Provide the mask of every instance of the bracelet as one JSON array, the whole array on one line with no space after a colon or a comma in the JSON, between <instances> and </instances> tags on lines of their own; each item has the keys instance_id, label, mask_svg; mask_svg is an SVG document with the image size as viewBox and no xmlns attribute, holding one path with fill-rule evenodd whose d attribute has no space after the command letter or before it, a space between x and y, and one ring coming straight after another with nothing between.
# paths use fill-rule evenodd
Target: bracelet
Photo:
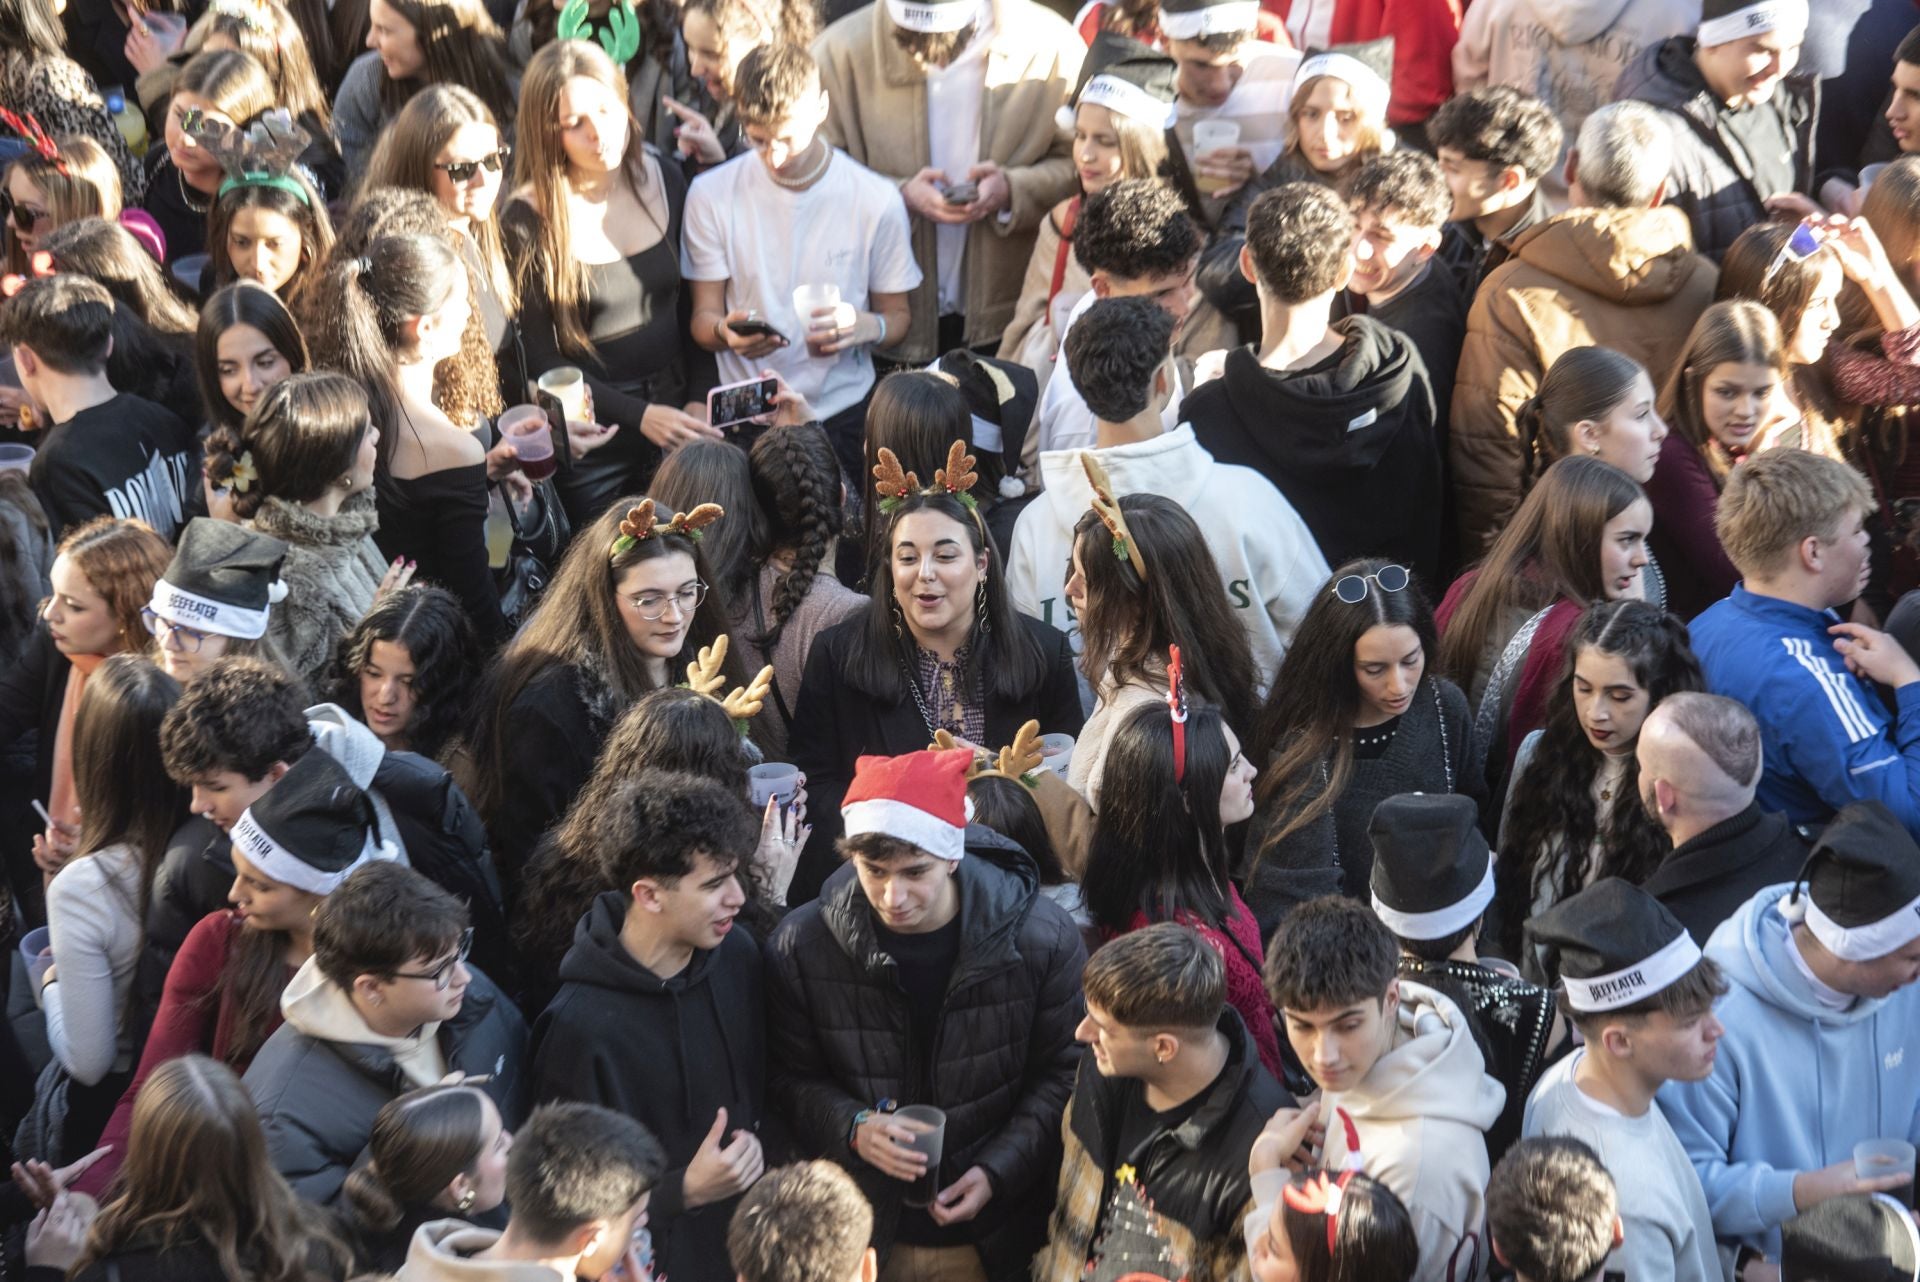
<instances>
[{"instance_id":1,"label":"bracelet","mask_svg":"<svg viewBox=\"0 0 1920 1282\"><path fill-rule=\"evenodd\" d=\"M876 313L876 319L879 324L879 334L874 343L874 347L885 343L888 331L887 321L885 315Z\"/></svg>"},{"instance_id":2,"label":"bracelet","mask_svg":"<svg viewBox=\"0 0 1920 1282\"><path fill-rule=\"evenodd\" d=\"M854 1153L858 1154L858 1129L875 1115L875 1110L868 1108L863 1108L856 1113L849 1127L847 1134L847 1141L849 1149Z\"/></svg>"}]
</instances>

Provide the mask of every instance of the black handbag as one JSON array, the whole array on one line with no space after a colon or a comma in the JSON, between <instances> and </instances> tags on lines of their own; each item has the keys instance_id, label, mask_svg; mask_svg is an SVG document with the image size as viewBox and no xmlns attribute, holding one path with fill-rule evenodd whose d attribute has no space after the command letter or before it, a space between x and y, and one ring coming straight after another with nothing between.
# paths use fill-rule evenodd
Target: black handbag
<instances>
[{"instance_id":1,"label":"black handbag","mask_svg":"<svg viewBox=\"0 0 1920 1282\"><path fill-rule=\"evenodd\" d=\"M551 479L536 482L524 515L508 500L505 505L514 535L505 566L494 572L502 610L513 630L521 626L537 604L572 535L571 526Z\"/></svg>"}]
</instances>

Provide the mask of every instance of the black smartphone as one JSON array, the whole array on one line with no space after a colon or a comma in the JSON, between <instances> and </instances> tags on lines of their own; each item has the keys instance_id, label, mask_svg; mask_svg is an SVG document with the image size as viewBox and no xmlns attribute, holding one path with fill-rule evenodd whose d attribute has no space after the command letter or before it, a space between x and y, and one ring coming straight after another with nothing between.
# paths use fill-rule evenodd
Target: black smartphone
<instances>
[{"instance_id":1,"label":"black smartphone","mask_svg":"<svg viewBox=\"0 0 1920 1282\"><path fill-rule=\"evenodd\" d=\"M565 422L564 408L560 399L545 391L535 388L536 403L547 415L550 438L552 442L554 466L552 470L565 475L572 471L572 449Z\"/></svg>"},{"instance_id":2,"label":"black smartphone","mask_svg":"<svg viewBox=\"0 0 1920 1282\"><path fill-rule=\"evenodd\" d=\"M978 197L978 184L970 181L950 185L945 189L944 196L947 203L954 205L969 205Z\"/></svg>"},{"instance_id":3,"label":"black smartphone","mask_svg":"<svg viewBox=\"0 0 1920 1282\"><path fill-rule=\"evenodd\" d=\"M769 337L777 339L783 343L790 343L786 336L765 320L751 316L738 322L730 322L727 327L735 333L743 336Z\"/></svg>"},{"instance_id":4,"label":"black smartphone","mask_svg":"<svg viewBox=\"0 0 1920 1282\"><path fill-rule=\"evenodd\" d=\"M725 427L769 414L774 410L778 387L777 379L763 378L714 388L708 395L709 423L716 427Z\"/></svg>"}]
</instances>

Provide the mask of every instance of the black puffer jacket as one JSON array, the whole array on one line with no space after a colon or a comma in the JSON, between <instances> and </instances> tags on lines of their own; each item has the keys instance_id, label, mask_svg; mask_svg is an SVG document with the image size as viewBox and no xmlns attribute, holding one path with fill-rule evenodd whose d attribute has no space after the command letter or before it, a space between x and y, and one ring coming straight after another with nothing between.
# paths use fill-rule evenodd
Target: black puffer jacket
<instances>
[{"instance_id":1,"label":"black puffer jacket","mask_svg":"<svg viewBox=\"0 0 1920 1282\"><path fill-rule=\"evenodd\" d=\"M1228 1059L1195 1111L1174 1129L1157 1128L1131 1151L1120 1151L1121 1136L1129 1109L1145 1110L1144 1085L1136 1079L1102 1075L1090 1053L1083 1058L1063 1132L1066 1146L1049 1243L1034 1265L1034 1282L1079 1282L1108 1217L1117 1171L1123 1164L1133 1167L1138 1185L1157 1213L1166 1248L1187 1282L1224 1282L1247 1275L1243 1220L1254 1209L1247 1160L1252 1144L1276 1110L1293 1106L1293 1098L1263 1067L1237 1012L1229 1005L1217 1025L1228 1041Z\"/></svg>"},{"instance_id":2,"label":"black puffer jacket","mask_svg":"<svg viewBox=\"0 0 1920 1282\"><path fill-rule=\"evenodd\" d=\"M855 1114L882 1099L937 1105L948 1117L937 1183L943 1188L976 1164L988 1174L994 1194L976 1221L976 1243L990 1282L1025 1279L1032 1256L1044 1240L1060 1149L1060 1125L1080 1053L1073 1034L1083 1012L1080 976L1085 954L1079 931L1065 911L1038 893L1038 871L1020 848L984 828L968 827L966 857L958 864L961 948L934 1034L934 1062L921 1063L914 1047L908 1001L895 976L895 963L877 944L871 909L850 866L827 880L818 899L789 913L766 945L769 1100L791 1126L804 1153L832 1158L847 1167L875 1207L875 1242L884 1252L892 1242L905 1185L883 1175L851 1151L846 1138Z\"/></svg>"},{"instance_id":3,"label":"black puffer jacket","mask_svg":"<svg viewBox=\"0 0 1920 1282\"><path fill-rule=\"evenodd\" d=\"M345 1179L369 1141L376 1115L387 1102L413 1088L388 1046L325 1040L300 1030L292 1004L297 989L319 987L311 960L288 987L289 1020L269 1036L242 1080L259 1111L272 1164L304 1200L325 1205L337 1199ZM480 1087L493 1099L508 1129L516 1129L525 1116L527 1028L519 1012L478 968L473 970L461 1009L435 1033L447 1071L488 1077Z\"/></svg>"},{"instance_id":4,"label":"black puffer jacket","mask_svg":"<svg viewBox=\"0 0 1920 1282\"><path fill-rule=\"evenodd\" d=\"M1763 199L1776 193L1756 190L1752 163L1724 137L1720 110L1693 61L1697 42L1693 36L1676 36L1645 49L1622 74L1613 91L1614 100L1635 99L1663 109L1680 118L1672 130L1673 158L1666 199L1686 212L1692 227L1696 250L1718 263L1736 238L1749 227L1769 220ZM1783 78L1770 102L1752 110L1777 111L1794 146L1794 191L1813 195L1816 169L1814 133L1819 101L1819 84L1806 74Z\"/></svg>"}]
</instances>

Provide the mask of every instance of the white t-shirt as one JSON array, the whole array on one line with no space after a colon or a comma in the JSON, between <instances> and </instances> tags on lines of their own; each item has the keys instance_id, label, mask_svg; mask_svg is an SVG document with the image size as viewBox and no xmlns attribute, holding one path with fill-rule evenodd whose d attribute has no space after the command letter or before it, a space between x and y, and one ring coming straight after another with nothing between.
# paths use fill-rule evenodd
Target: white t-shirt
<instances>
[{"instance_id":1,"label":"white t-shirt","mask_svg":"<svg viewBox=\"0 0 1920 1282\"><path fill-rule=\"evenodd\" d=\"M1072 379L1065 353L1065 339L1072 326L1099 298L1090 289L1075 305L1058 331L1061 345L1053 373L1043 390L1034 419L1040 453L1070 449L1093 449L1097 434L1097 421ZM1180 425L1183 390L1176 384L1162 415L1163 426L1169 432Z\"/></svg>"},{"instance_id":2,"label":"white t-shirt","mask_svg":"<svg viewBox=\"0 0 1920 1282\"><path fill-rule=\"evenodd\" d=\"M926 78L930 166L944 172L950 184L966 181L968 171L979 162L987 54L993 33L991 6L983 5L976 34L956 59L944 68L927 68ZM936 224L939 311L942 316L965 311L963 272L966 243L972 224Z\"/></svg>"},{"instance_id":3,"label":"white t-shirt","mask_svg":"<svg viewBox=\"0 0 1920 1282\"><path fill-rule=\"evenodd\" d=\"M749 152L699 175L690 186L683 222L682 273L687 280L728 281L725 303L728 311L754 309L790 340L790 345L754 362L727 350L716 357L723 384L756 378L762 368L774 368L824 419L858 403L873 383L874 373L868 347L856 347L831 358L813 357L804 343L806 324L794 311L792 292L801 284L837 284L842 301L868 311L872 293L905 293L919 286L922 275L913 255L906 208L895 186L835 148L826 173L808 189L797 191L776 184L758 154Z\"/></svg>"}]
</instances>

